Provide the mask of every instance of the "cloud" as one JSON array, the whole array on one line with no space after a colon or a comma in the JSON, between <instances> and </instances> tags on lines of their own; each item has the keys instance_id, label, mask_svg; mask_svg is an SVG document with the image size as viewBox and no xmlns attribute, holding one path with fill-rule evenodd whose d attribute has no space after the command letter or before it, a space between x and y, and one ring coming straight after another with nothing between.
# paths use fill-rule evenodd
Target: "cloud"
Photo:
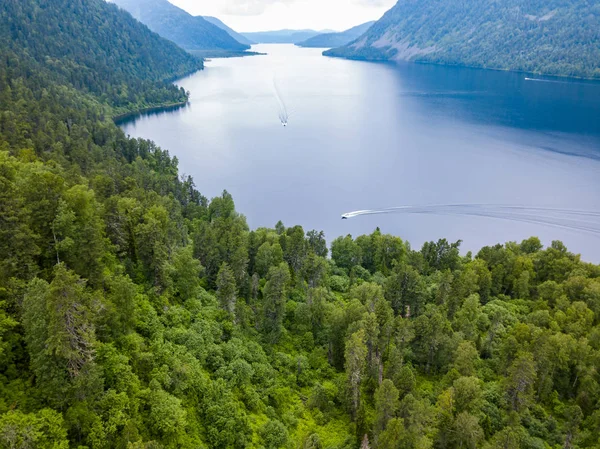
<instances>
[{"instance_id":1,"label":"cloud","mask_svg":"<svg viewBox=\"0 0 600 449\"><path fill-rule=\"evenodd\" d=\"M384 7L389 7L393 6L396 2L396 0L353 0L355 4L357 4L361 6L370 7L377 7L375 8Z\"/></svg>"},{"instance_id":2,"label":"cloud","mask_svg":"<svg viewBox=\"0 0 600 449\"><path fill-rule=\"evenodd\" d=\"M219 6L220 12L227 15L240 16L258 16L265 12L266 9L275 4L289 4L294 2L296 0L218 0L222 3Z\"/></svg>"}]
</instances>

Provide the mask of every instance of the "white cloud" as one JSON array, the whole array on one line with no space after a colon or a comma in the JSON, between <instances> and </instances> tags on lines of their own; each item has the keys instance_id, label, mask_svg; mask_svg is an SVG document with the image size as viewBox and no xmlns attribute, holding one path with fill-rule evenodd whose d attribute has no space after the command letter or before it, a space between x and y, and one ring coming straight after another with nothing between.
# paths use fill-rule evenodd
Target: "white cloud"
<instances>
[{"instance_id":1,"label":"white cloud","mask_svg":"<svg viewBox=\"0 0 600 449\"><path fill-rule=\"evenodd\" d=\"M221 0L219 6L221 12L226 15L241 16L256 16L263 13L271 6L277 3L292 3L296 0Z\"/></svg>"},{"instance_id":2,"label":"white cloud","mask_svg":"<svg viewBox=\"0 0 600 449\"><path fill-rule=\"evenodd\" d=\"M378 19L398 0L168 0L195 15L205 15L216 16L237 31L259 31L281 29L313 29L320 30L325 29L344 30L365 22Z\"/></svg>"},{"instance_id":3,"label":"white cloud","mask_svg":"<svg viewBox=\"0 0 600 449\"><path fill-rule=\"evenodd\" d=\"M363 6L370 7L386 7L391 8L395 2L393 2L389 0L353 0L354 2L355 3Z\"/></svg>"}]
</instances>

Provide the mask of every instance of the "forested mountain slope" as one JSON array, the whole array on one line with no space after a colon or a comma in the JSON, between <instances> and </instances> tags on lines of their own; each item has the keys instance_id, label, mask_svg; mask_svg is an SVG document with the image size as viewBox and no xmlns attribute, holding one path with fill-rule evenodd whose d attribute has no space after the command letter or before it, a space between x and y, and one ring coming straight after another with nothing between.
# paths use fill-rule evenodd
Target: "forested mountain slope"
<instances>
[{"instance_id":1,"label":"forested mountain slope","mask_svg":"<svg viewBox=\"0 0 600 449\"><path fill-rule=\"evenodd\" d=\"M20 80L37 88L63 86L93 96L95 100L110 106L116 112L124 112L156 105L180 102L187 99L186 94L166 81L180 77L202 68L202 61L186 53L175 45L153 33L126 13L102 0L6 0L0 10L0 41L3 57L0 63L11 83L16 83Z\"/></svg>"},{"instance_id":2,"label":"forested mountain slope","mask_svg":"<svg viewBox=\"0 0 600 449\"><path fill-rule=\"evenodd\" d=\"M584 0L502 0L399 0L397 4L374 25L365 36L346 46L328 51L325 55L368 60L406 60L520 71L554 75L600 78L600 2Z\"/></svg>"},{"instance_id":3,"label":"forested mountain slope","mask_svg":"<svg viewBox=\"0 0 600 449\"><path fill-rule=\"evenodd\" d=\"M301 47L326 48L337 47L345 45L362 36L375 22L371 21L357 26L339 33L327 33L318 35L297 44L295 44Z\"/></svg>"},{"instance_id":4,"label":"forested mountain slope","mask_svg":"<svg viewBox=\"0 0 600 449\"><path fill-rule=\"evenodd\" d=\"M70 35L92 51L103 34L97 25L113 16L111 32L123 42L132 42L141 29L120 21L123 14L99 1L19 0L30 18L41 7L65 11L66 3L82 6L67 15L72 25L56 12L43 22L56 47L64 46L66 56L55 55L48 61L27 57L17 34L5 33L25 25L2 27L0 54L0 448L266 448L434 448L598 448L600 444L600 267L583 262L557 241L545 250L537 239L486 247L476 255L459 255L459 243L430 242L417 251L398 238L375 231L372 235L334 239L329 253L323 234L296 226L250 230L227 192L209 202L195 189L192 179L180 179L176 159L150 142L126 138L109 118L119 100L101 91L113 85L92 76L83 84L67 82L80 74L82 55L75 63ZM131 76L132 46L112 46L109 79L120 79L122 92L156 101L160 93L174 93L156 80L149 83ZM173 77L187 56L175 48L171 48ZM168 66L161 66L146 74L151 80L170 75ZM56 32L81 23L81 30L72 35ZM165 42L148 33L149 42L160 48ZM154 48L135 49L139 59ZM43 46L33 39L29 50ZM31 32L42 29L36 21Z\"/></svg>"},{"instance_id":5,"label":"forested mountain slope","mask_svg":"<svg viewBox=\"0 0 600 449\"><path fill-rule=\"evenodd\" d=\"M249 45L238 42L224 30L199 16L195 17L172 4L167 0L110 0L128 11L136 18L158 34L174 42L181 47L187 50L218 50L241 51L248 49Z\"/></svg>"},{"instance_id":6,"label":"forested mountain slope","mask_svg":"<svg viewBox=\"0 0 600 449\"><path fill-rule=\"evenodd\" d=\"M207 16L203 16L204 19L209 22L224 30L232 37L239 42L246 45L252 45L255 43L240 34L228 26L219 19L215 17Z\"/></svg>"}]
</instances>

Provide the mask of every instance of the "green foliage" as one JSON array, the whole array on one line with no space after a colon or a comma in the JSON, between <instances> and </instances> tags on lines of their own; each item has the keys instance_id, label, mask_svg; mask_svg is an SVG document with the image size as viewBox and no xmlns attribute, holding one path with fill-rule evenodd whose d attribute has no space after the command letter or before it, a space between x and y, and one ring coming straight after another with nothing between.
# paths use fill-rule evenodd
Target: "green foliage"
<instances>
[{"instance_id":1,"label":"green foliage","mask_svg":"<svg viewBox=\"0 0 600 449\"><path fill-rule=\"evenodd\" d=\"M267 277L267 281L263 290L263 332L270 342L276 342L280 337L282 330L282 325L285 311L287 292L291 277L290 276L288 265L283 261L279 266L271 268Z\"/></svg>"},{"instance_id":2,"label":"green foliage","mask_svg":"<svg viewBox=\"0 0 600 449\"><path fill-rule=\"evenodd\" d=\"M361 389L367 353L367 348L364 342L366 336L363 328L350 336L346 343L345 356L347 377L348 379L351 397L351 408L353 416L356 417L360 407Z\"/></svg>"},{"instance_id":3,"label":"green foliage","mask_svg":"<svg viewBox=\"0 0 600 449\"><path fill-rule=\"evenodd\" d=\"M323 233L295 226L250 230L227 191L210 202L195 189L192 179L179 179L176 160L151 142L126 138L107 117L121 107L138 107L138 100L122 104L109 93L116 78L129 90L162 101L148 85L171 91L160 79L178 75L177 51L153 68L130 68L141 49L124 47L97 29L107 20L122 44L148 35L122 12L93 0L64 3L8 0L13 25L27 13L33 22L22 27L50 26L46 45L32 36L35 46L25 51L19 27L2 23L0 73L0 433L1 448L292 448L415 448L598 448L600 418L600 267L583 262L557 241L545 249L536 238L483 248L475 257L461 257L458 243L430 242L417 252L399 238L376 232L356 238L342 237L333 241L330 261ZM59 30L78 26L79 45L98 57L97 73L73 68L73 61L91 61ZM105 43L119 57L113 68L98 52ZM151 35L149 53L175 48ZM87 85L76 82L83 73L95 73ZM58 26L59 5L63 6L64 27ZM39 57L47 49L53 61ZM51 53L64 45L64 56Z\"/></svg>"},{"instance_id":4,"label":"green foliage","mask_svg":"<svg viewBox=\"0 0 600 449\"><path fill-rule=\"evenodd\" d=\"M229 315L234 316L235 312L235 308L237 289L235 281L235 277L233 272L227 263L223 263L217 276L217 298L222 309L224 309Z\"/></svg>"},{"instance_id":5,"label":"green foliage","mask_svg":"<svg viewBox=\"0 0 600 449\"><path fill-rule=\"evenodd\" d=\"M187 98L186 94L175 86L164 82L187 74L202 68L202 62L180 49L170 42L157 36L115 6L102 0L29 0L23 1L9 0L4 2L0 17L0 43L4 57L0 63L0 69L9 71L8 84L13 84L21 79L46 85L49 81L93 95L95 99L111 107L118 113L128 112L154 106L185 102ZM72 131L73 125L68 121L62 121ZM76 105L70 104L65 107L78 109ZM41 103L50 100L47 94Z\"/></svg>"},{"instance_id":6,"label":"green foliage","mask_svg":"<svg viewBox=\"0 0 600 449\"><path fill-rule=\"evenodd\" d=\"M265 449L277 449L282 448L286 446L289 438L287 429L284 424L277 420L269 420L263 427L261 430L261 435L265 443Z\"/></svg>"},{"instance_id":7,"label":"green foliage","mask_svg":"<svg viewBox=\"0 0 600 449\"><path fill-rule=\"evenodd\" d=\"M25 414L19 411L11 411L0 416L0 446L4 448L29 448L52 449L67 449L69 446L67 435L61 415L56 411L48 409L43 409L34 414Z\"/></svg>"},{"instance_id":8,"label":"green foliage","mask_svg":"<svg viewBox=\"0 0 600 449\"><path fill-rule=\"evenodd\" d=\"M326 51L324 55L371 60L404 60L505 70L511 70L552 75L596 78L600 77L600 36L597 31L600 27L599 7L597 3L580 0L569 1L557 0L506 0L499 2L492 0L452 0L448 1L434 0L421 1L411 0L401 0L362 36L345 46Z\"/></svg>"},{"instance_id":9,"label":"green foliage","mask_svg":"<svg viewBox=\"0 0 600 449\"><path fill-rule=\"evenodd\" d=\"M374 429L374 433L377 435L386 430L390 421L395 417L399 404L399 393L391 380L385 379L374 394L375 404L375 413L376 415Z\"/></svg>"}]
</instances>

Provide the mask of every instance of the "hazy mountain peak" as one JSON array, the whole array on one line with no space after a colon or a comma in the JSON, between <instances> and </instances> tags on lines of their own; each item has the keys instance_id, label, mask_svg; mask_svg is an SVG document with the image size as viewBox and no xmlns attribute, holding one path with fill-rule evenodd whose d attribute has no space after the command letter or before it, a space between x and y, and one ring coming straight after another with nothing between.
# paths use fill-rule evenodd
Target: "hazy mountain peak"
<instances>
[{"instance_id":1,"label":"hazy mountain peak","mask_svg":"<svg viewBox=\"0 0 600 449\"><path fill-rule=\"evenodd\" d=\"M167 0L111 0L115 3L132 14L137 19L148 26L151 30L176 43L187 50L217 50L240 51L248 49L249 45L244 43L240 43L225 30L199 16L193 16L182 9L172 4Z\"/></svg>"},{"instance_id":2,"label":"hazy mountain peak","mask_svg":"<svg viewBox=\"0 0 600 449\"><path fill-rule=\"evenodd\" d=\"M248 45L252 45L255 43L249 39L248 39L228 26L218 18L210 16L202 16L205 20L222 29L228 33L232 37L237 41L243 44Z\"/></svg>"},{"instance_id":3,"label":"hazy mountain peak","mask_svg":"<svg viewBox=\"0 0 600 449\"><path fill-rule=\"evenodd\" d=\"M304 47L329 48L342 46L351 42L364 34L376 21L371 21L366 23L359 25L342 32L336 33L328 33L320 34L297 44L298 45Z\"/></svg>"},{"instance_id":4,"label":"hazy mountain peak","mask_svg":"<svg viewBox=\"0 0 600 449\"><path fill-rule=\"evenodd\" d=\"M281 30L254 32L246 32L240 33L246 38L258 43L284 43L295 44L304 41L320 34L331 32L331 30L317 31L308 29L300 30L283 29Z\"/></svg>"}]
</instances>

